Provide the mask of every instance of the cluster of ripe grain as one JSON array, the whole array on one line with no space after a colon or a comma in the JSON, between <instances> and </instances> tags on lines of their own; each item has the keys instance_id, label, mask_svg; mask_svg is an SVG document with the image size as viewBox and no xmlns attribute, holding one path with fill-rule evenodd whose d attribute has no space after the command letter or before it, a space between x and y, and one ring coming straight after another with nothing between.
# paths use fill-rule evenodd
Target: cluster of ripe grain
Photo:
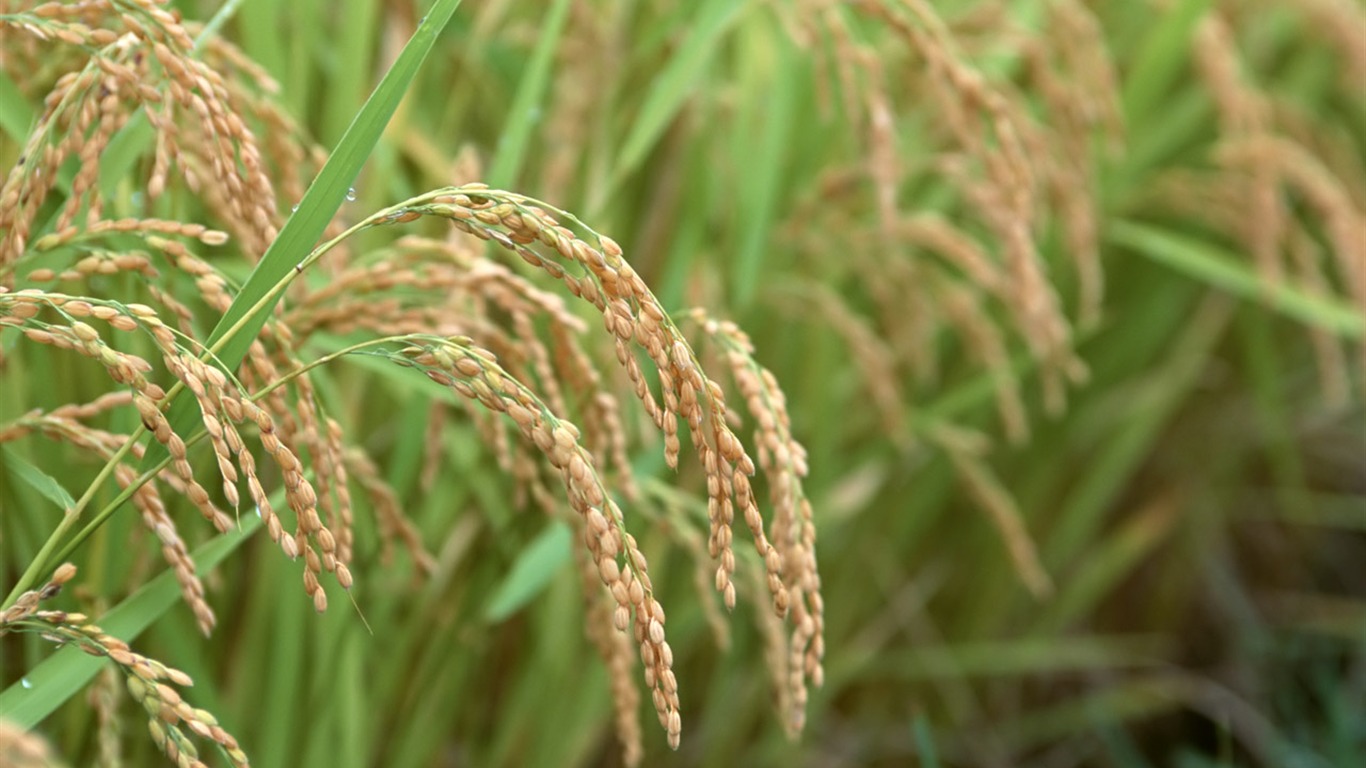
<instances>
[{"instance_id":1,"label":"cluster of ripe grain","mask_svg":"<svg viewBox=\"0 0 1366 768\"><path fill-rule=\"evenodd\" d=\"M1213 10L1202 19L1192 42L1192 53L1218 113L1220 134L1210 153L1221 172L1204 176L1179 176L1168 186L1177 188L1172 200L1185 210L1196 210L1246 247L1268 287L1296 283L1311 295L1333 298L1339 281L1350 304L1366 308L1366 187L1348 171L1361 163L1339 139L1321 133L1285 99L1260 86L1241 49L1240 27L1249 24L1251 11ZM1350 375L1341 342L1323 329L1310 329L1323 391L1329 404L1343 405L1350 400ZM1366 26L1366 10L1343 3L1306 2L1302 11L1334 41L1343 44L1342 32ZM1359 77L1366 58L1359 43L1341 47L1349 66L1344 75L1347 89L1360 89ZM1197 198L1207 194L1214 205ZM1365 343L1358 350L1366 361Z\"/></svg>"},{"instance_id":2,"label":"cluster of ripe grain","mask_svg":"<svg viewBox=\"0 0 1366 768\"><path fill-rule=\"evenodd\" d=\"M1048 36L988 34L1011 24L1000 12L985 8L952 26L928 2L888 3L866 0L847 8L812 2L812 12L792 20L796 33L837 77L845 114L863 134L865 154L860 165L832 168L815 197L795 211L794 219L826 223L798 228L797 246L814 253L836 246L810 236L832 232L854 247L849 276L862 281L878 315L873 319L856 310L837 313L880 410L890 412L878 390L890 365L893 380L933 382L940 368L935 340L945 329L958 335L968 353L993 376L1003 426L1011 440L1024 440L1030 431L1020 384L1007 350L1011 335L1022 341L1038 364L1045 405L1054 413L1064 407L1067 385L1083 380L1086 371L1073 348L1073 326L1094 327L1103 297L1098 240L1096 137L1117 145L1120 133L1113 68L1096 33L1096 21L1081 3L1048 3ZM1077 277L1077 320L1069 319L1039 246L1055 219L1063 232ZM1015 48L1046 108L1035 111L1013 87L976 66L977 48ZM909 183L929 177L953 190L954 217L917 211L902 198ZM855 31L859 15L875 20L887 34L875 36ZM927 124L903 102L932 103ZM926 146L907 149L904 136L924 130ZM880 419L904 439L905 421ZM872 216L856 214L857 206L872 207Z\"/></svg>"},{"instance_id":3,"label":"cluster of ripe grain","mask_svg":"<svg viewBox=\"0 0 1366 768\"><path fill-rule=\"evenodd\" d=\"M148 729L157 746L180 768L207 768L191 735L216 745L234 766L248 766L248 759L234 737L220 726L213 714L189 704L177 689L193 686L193 680L185 673L132 651L124 641L107 634L82 614L57 610L43 610L40 604L55 597L76 574L76 567L68 563L59 567L42 587L24 593L0 615L0 636L11 633L33 634L59 646L73 646L88 654L109 659L123 674L126 687L133 700L144 709L148 717Z\"/></svg>"},{"instance_id":4,"label":"cluster of ripe grain","mask_svg":"<svg viewBox=\"0 0 1366 768\"><path fill-rule=\"evenodd\" d=\"M227 532L235 524L201 483L189 459L189 436L176 433L162 408L181 387L189 390L198 405L201 424L210 443L220 475L223 501L234 510L240 508L239 479L243 481L271 537L291 559L304 556L306 589L319 611L326 607L326 596L317 579L323 570L335 574L342 586L350 588L349 551L338 549L338 539L318 515L318 495L296 451L279 438L276 419L245 394L240 384L189 352L151 306L90 299L32 289L0 293L0 324L21 326L27 341L76 352L101 364L113 382L131 388L130 404L138 411L144 429L170 453L169 473L162 478L179 490L219 532ZM206 634L213 626L213 614L203 602L203 592L155 489L115 452L108 455L111 470L124 486L134 489L132 500L162 543ZM256 461L240 434L239 427L253 427L266 454L270 455L281 476L286 500L299 524L292 536L286 534L257 472ZM101 320L123 332L141 332L153 341L163 366L176 382L169 391L147 377L155 368L146 358L116 350L83 317ZM63 414L59 408L45 418L76 421L97 411ZM126 439L130 454L141 432ZM33 423L40 415L30 414L24 418ZM24 431L10 431L11 437L21 437Z\"/></svg>"},{"instance_id":5,"label":"cluster of ripe grain","mask_svg":"<svg viewBox=\"0 0 1366 768\"><path fill-rule=\"evenodd\" d=\"M0 280L5 280L24 248L32 222L44 200L58 183L60 166L73 156L81 163L67 190L57 229L70 225L83 210L87 223L99 222L106 202L97 182L101 158L115 135L136 115L144 115L158 133L152 173L147 182L147 195L155 199L165 191L171 168L178 169L187 187L202 196L222 214L230 230L252 253L262 253L276 234L275 194L253 132L236 109L221 73L193 56L194 40L177 17L152 2L122 4L88 3L75 4L47 3L0 25L9 36L16 33L41 42L53 42L99 50L78 68L62 76L48 92L44 110L0 192Z\"/></svg>"},{"instance_id":6,"label":"cluster of ripe grain","mask_svg":"<svg viewBox=\"0 0 1366 768\"><path fill-rule=\"evenodd\" d=\"M609 670L626 761L641 759L636 660L670 745L680 743L681 707L663 606L617 498L634 503L641 495L630 467L633 420L614 390L624 383L640 403L671 468L679 465L687 438L706 478L709 515L704 546L697 530L670 531L706 565L707 579L729 609L752 577L773 607L764 619L785 726L795 734L804 722L808 683L821 683L824 627L811 507L801 488L806 453L792 436L782 392L735 327L704 322L757 423L758 465L733 430L724 392L615 243L547 204L474 184L434 191L377 213L349 230L334 222L325 241L276 287L284 298L234 371L221 365L206 333L234 305L236 287L214 258L228 248L254 263L269 248L284 218L277 201L298 199L318 153L271 98L276 88L256 65L218 38L195 45L195 28L154 2L50 3L0 19L0 44L19 61L47 62L21 89L46 96L43 109L0 189L0 325L18 328L23 344L6 356L71 353L95 362L107 375L107 391L87 402L37 408L0 427L0 442L39 438L66 444L105 465L66 519L87 525L72 536L65 522L49 544L79 543L126 500L138 511L205 634L217 620L182 533L177 508L192 508L218 532L229 531L243 510L260 515L267 535L287 558L301 560L305 592L319 612L326 608L325 574L350 589L356 508L370 507L386 553L400 542L423 572L435 562L374 457L361 449L341 416L325 410L310 371L349 352L365 351L420 370L463 400L490 452L513 481L515 501L573 521L584 543L579 556L593 638ZM96 629L59 623L52 635L104 654L130 670L129 692L150 712L156 743L179 765L199 764L182 726L219 744L244 765L246 757L206 713L188 707L164 681L182 677L137 656ZM113 218L99 176L101 161L135 120L146 120L152 135L138 210L166 197L204 223L147 217ZM359 259L349 252L348 235L426 217L450 221L452 238L404 237ZM520 257L598 310L606 335L597 335L561 295L503 263L480 240ZM421 479L429 485L442 464L449 404L433 401ZM319 336L368 333L377 338L318 360L300 353ZM774 514L766 521L751 482L759 469L768 475ZM197 415L189 430L173 425L169 404L181 393ZM122 435L107 426L117 410L134 412L141 427ZM99 486L112 480L120 490L117 502L92 514ZM737 515L753 540L753 552L738 556L732 539ZM158 465L143 466L152 441L168 454ZM330 274L325 285L298 278L316 269ZM73 157L81 162L70 179L59 171ZM603 369L596 360L613 355L620 369ZM63 200L54 216L44 220L53 198Z\"/></svg>"},{"instance_id":7,"label":"cluster of ripe grain","mask_svg":"<svg viewBox=\"0 0 1366 768\"><path fill-rule=\"evenodd\" d=\"M728 409L721 386L708 375L681 330L626 261L619 246L558 210L520 195L467 185L424 195L394 207L379 219L387 224L432 215L450 220L457 230L491 241L555 278L601 313L605 330L613 337L616 357L651 420L664 437L666 463L677 467L681 455L680 422L687 425L695 453L707 477L710 528L706 550L715 563L714 582L728 608L736 603L736 555L732 547L732 523L737 512L743 517L763 568L775 615L792 619L790 673L783 674L785 720L795 731L804 719L807 680L821 681L823 607L820 599L810 507L799 487L805 471L805 452L791 436L784 400L773 376L754 363L748 341L734 325L703 323L711 336L727 346L727 361L739 388L759 424L760 465L769 476L774 515L766 524L749 481L757 468L728 423ZM678 728L677 703L667 644L663 644L663 613L656 601L638 602L651 592L642 555L628 554L625 563L643 566L638 575L616 562L619 543L595 549L590 543L591 560L617 602L613 621L621 631L632 625L661 722L675 742ZM451 363L421 353L414 360L427 367L442 362L430 375L493 411L507 411L527 439L536 444L563 473L574 505L575 485L592 475L591 490L601 485L589 453L579 453L577 432L544 432L539 419L555 411L520 399L531 396L516 379L499 374L484 386L449 380ZM590 540L609 532L615 540L620 513L609 496L592 490L578 504ZM476 376L494 356L465 355L455 361L464 376ZM641 367L642 360L652 365L661 391L655 396ZM614 657L611 644L599 643L610 663ZM586 236L563 224L557 216L569 218ZM573 445L561 444L568 433Z\"/></svg>"},{"instance_id":8,"label":"cluster of ripe grain","mask_svg":"<svg viewBox=\"0 0 1366 768\"><path fill-rule=\"evenodd\" d=\"M1218 119L1214 136L1201 135L1159 159L1128 157L1124 101L1148 84L1120 81L1122 49L1109 45L1134 31L1106 25L1120 14L1093 4L1062 0L1040 4L1036 20L1001 2L946 9L927 2L867 0L849 4L809 0L784 18L794 40L819 62L817 87L832 122L848 121L864 140L855 157L832 163L791 215L788 242L824 271L812 283L778 293L781 309L797 317L817 304L823 322L845 339L850 361L876 409L876 425L905 447L915 438L944 450L966 488L997 524L1022 580L1038 595L1050 585L1013 501L983 460L986 441L955 426L906 419L918 389L930 392L942 379L946 348L987 372L995 391L1000 421L1009 440L1022 443L1030 433L1025 377L1037 375L1045 408L1055 414L1065 403L1066 390L1086 377L1073 337L1099 329L1105 306L1102 242L1115 218L1168 218L1220 234L1253 264L1269 295L1282 287L1344 307L1366 308L1366 191L1360 142L1342 134L1342 121L1307 115L1293 87L1308 81L1279 72L1265 40L1268 15L1301 36L1292 43L1341 63L1331 82L1318 83L1334 102L1357 102L1366 55L1346 32L1366 26L1366 10L1342 0L1218 4L1203 12L1184 47L1164 54L1178 62L1188 52L1191 81L1202 87ZM1308 326L1326 405L1339 408L1353 399L1349 341L1342 333ZM1124 188L1145 162L1158 166L1131 191ZM1158 3L1151 18L1167 23L1175 9ZM832 268L828 253L841 253L843 268ZM1151 111L1178 110L1157 98ZM831 285L859 285L858 292L832 290Z\"/></svg>"}]
</instances>

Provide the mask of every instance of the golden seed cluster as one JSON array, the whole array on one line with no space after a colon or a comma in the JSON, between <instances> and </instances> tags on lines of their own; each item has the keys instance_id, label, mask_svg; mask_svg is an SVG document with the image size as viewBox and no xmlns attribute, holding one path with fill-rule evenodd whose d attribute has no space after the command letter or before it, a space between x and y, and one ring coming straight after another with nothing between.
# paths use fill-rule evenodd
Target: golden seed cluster
<instances>
[{"instance_id":1,"label":"golden seed cluster","mask_svg":"<svg viewBox=\"0 0 1366 768\"><path fill-rule=\"evenodd\" d=\"M195 474L186 439L174 431L163 410L168 399L167 391L147 378L154 368L148 360L110 348L95 328L79 318L97 318L122 331L143 330L155 342L167 372L194 397L221 477L221 495L234 510L240 506L239 484L245 482L249 498L264 521L269 536L291 560L303 556L305 589L318 611L326 610L327 598L319 580L322 573L332 573L345 589L353 584L348 564L351 550L349 489L326 494L324 511L343 532L340 537L324 524L319 512L320 498L295 450L281 437L276 417L242 393L241 387L217 368L184 351L177 336L149 306L92 302L63 294L27 289L14 293L0 293L0 324L20 325L27 340L77 352L102 364L114 382L130 386L130 400L148 433L170 453L169 475L165 477L220 533L232 529L235 519L222 510ZM180 579L184 593L205 633L211 629L214 621L170 519L165 515L155 491L138 489L132 495L147 524L162 542L165 555ZM260 478L254 455L247 448L239 431L240 426L254 427L261 445L281 474L286 501L297 523L293 534L286 533ZM311 454L318 457L330 490L344 487L344 467L340 459L332 463L330 456L341 451L339 428L333 421L326 429L331 436L314 439ZM137 474L123 465L115 474L125 486L137 486ZM45 308L57 312L65 324L43 322L38 316ZM316 422L305 422L303 431L316 435L322 430ZM340 499L346 511L337 508L333 499Z\"/></svg>"},{"instance_id":2,"label":"golden seed cluster","mask_svg":"<svg viewBox=\"0 0 1366 768\"><path fill-rule=\"evenodd\" d=\"M0 635L12 632L32 633L59 645L73 645L90 655L107 658L123 672L129 694L148 714L148 728L155 743L179 768L207 768L190 734L216 744L235 766L246 767L249 761L233 736L220 726L212 714L189 704L176 689L194 685L192 679L184 673L132 651L124 641L105 633L82 614L55 610L41 610L39 603L55 598L76 573L76 567L68 563L59 567L43 587L25 593L9 608L0 614Z\"/></svg>"},{"instance_id":3,"label":"golden seed cluster","mask_svg":"<svg viewBox=\"0 0 1366 768\"><path fill-rule=\"evenodd\" d=\"M492 412L507 415L525 439L534 444L560 475L571 508L575 511L587 554L601 583L613 599L612 622L618 632L631 631L639 650L647 686L652 692L654 706L672 747L678 747L681 730L677 681L673 669L673 655L664 633L666 618L662 605L654 598L646 558L625 526L621 511L606 489L594 465L593 457L580 445L581 433L575 426L556 417L539 397L505 372L492 354L456 337L405 348L394 361L421 368L429 378Z\"/></svg>"},{"instance_id":4,"label":"golden seed cluster","mask_svg":"<svg viewBox=\"0 0 1366 768\"><path fill-rule=\"evenodd\" d=\"M0 324L17 328L26 342L80 355L99 364L117 389L92 401L32 411L0 427L0 442L34 436L66 443L99 458L155 538L202 632L217 621L173 515L180 496L218 531L229 531L244 506L260 515L267 534L286 556L301 560L305 590L318 611L327 607L324 573L350 588L355 503L363 496L377 516L383 557L399 542L422 573L436 563L372 457L349 442L342 417L326 411L298 351L316 335L366 331L408 339L400 358L466 399L480 436L514 483L515 500L561 515L566 495L584 544L579 553L591 618L588 631L609 669L625 759L635 765L642 754L633 680L642 675L671 746L680 744L681 708L664 608L655 596L645 557L611 492L632 503L641 496L627 454L631 429L609 371L600 370L587 323L561 297L486 253L476 237L516 254L596 309L622 373L662 440L666 463L678 467L686 433L708 485L707 542L693 529L674 533L698 556L700 578L721 595L705 604L718 638L726 634L717 603L733 608L749 563L774 609L763 613L778 626L792 625L783 720L799 727L807 682L819 681L822 627L809 508L799 488L805 457L787 429L781 394L770 380L736 378L748 406L764 420L757 467L735 434L722 387L706 373L689 343L613 242L548 204L474 184L436 191L390 209L365 226L401 224L427 215L447 219L456 230L447 241L406 236L385 249L354 257L342 245L322 264L327 282L293 284L236 371L222 368L200 341L235 300L235 286L206 253L230 242L251 261L266 250L282 220L276 201L297 200L324 157L272 97L278 88L261 68L219 37L210 37L195 51L197 27L149 0L41 4L0 19L0 45L18 62L45 63L17 85L28 95L47 94L37 122L0 188ZM187 682L89 627L55 633L130 666L128 692L149 712L151 736L177 765L199 765L191 733L217 742L245 765L245 757L207 714L186 705L169 683ZM98 183L99 158L139 112L153 128L145 190L150 200L172 192L197 200L214 218L210 224L141 217L112 218ZM426 434L422 479L429 486L442 464L449 404L436 403ZM59 167L76 166L48 233L38 237L39 213L54 199ZM193 430L179 432L167 416L168 402L182 391L198 411ZM114 409L135 409L143 428L130 436L100 428ZM121 276L132 277L145 304L96 298ZM143 431L169 454L162 469L142 474ZM751 479L760 468L768 475L774 520L764 521ZM738 569L732 530L738 515L755 543ZM267 491L277 481L289 511L278 510Z\"/></svg>"},{"instance_id":5,"label":"golden seed cluster","mask_svg":"<svg viewBox=\"0 0 1366 768\"><path fill-rule=\"evenodd\" d=\"M756 468L727 424L727 412L722 388L706 376L682 334L637 273L625 262L621 248L609 238L593 233L596 245L588 242L548 212L548 206L520 195L487 189L484 185L474 184L435 192L415 199L387 220L393 222L407 221L418 215L431 215L449 219L458 230L499 245L563 283L570 292L593 305L602 315L604 328L613 336L616 354L646 412L664 435L666 463L676 468L681 450L680 422L687 425L693 446L707 476L710 526L709 551L717 563L714 583L729 608L735 605L732 527L737 511L750 532L767 572L774 611L785 616L789 599L782 576L782 557L769 540L749 481ZM639 350L652 363L660 382L661 400L652 393L636 354Z\"/></svg>"},{"instance_id":6,"label":"golden seed cluster","mask_svg":"<svg viewBox=\"0 0 1366 768\"><path fill-rule=\"evenodd\" d=\"M816 555L816 530L812 508L802 485L808 470L806 449L793 437L785 396L772 373L755 362L753 346L747 335L733 323L710 320L700 308L691 315L709 339L720 347L736 385L755 423L754 439L759 465L767 478L773 511L772 536L784 564L784 588L790 599L791 634L785 643L780 668L782 673L774 676L780 691L785 726L793 735L804 727L809 682L819 687L823 683L824 629L824 606Z\"/></svg>"},{"instance_id":7,"label":"golden seed cluster","mask_svg":"<svg viewBox=\"0 0 1366 768\"><path fill-rule=\"evenodd\" d=\"M167 186L172 169L177 169L189 190L203 196L250 254L262 254L279 227L275 191L255 135L240 113L248 110L282 132L273 138L272 155L284 152L284 143L292 143L289 162L280 165L297 175L300 144L287 140L300 134L278 110L264 109L241 89L242 82L254 81L263 88L269 81L239 76L226 81L219 70L193 56L194 40L177 15L147 1L121 3L96 0L77 4L49 3L0 19L0 41L11 51L11 36L47 45L56 42L94 52L50 87L44 109L16 164L0 187L0 282L11 285L13 264L24 251L35 215L57 182L58 169L73 156L80 161L55 226L58 231L68 229L82 211L88 225L99 224L105 203L96 183L100 157L115 136L139 110L148 117L157 134L153 166L147 187L150 197L158 197ZM233 71L259 75L259 68L244 65L245 58L221 40L210 46L211 60ZM300 186L296 178L286 191Z\"/></svg>"}]
</instances>

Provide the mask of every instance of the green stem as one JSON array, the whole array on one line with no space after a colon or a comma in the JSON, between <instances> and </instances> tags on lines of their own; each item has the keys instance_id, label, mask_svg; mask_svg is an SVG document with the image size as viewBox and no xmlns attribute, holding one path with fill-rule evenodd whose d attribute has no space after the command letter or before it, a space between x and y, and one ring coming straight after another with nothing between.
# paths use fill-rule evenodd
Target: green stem
<instances>
[{"instance_id":1,"label":"green stem","mask_svg":"<svg viewBox=\"0 0 1366 768\"><path fill-rule=\"evenodd\" d=\"M170 463L171 458L167 457L131 482L84 527L71 539L54 560L58 563L68 557L111 516L143 485L152 479ZM186 441L187 448L200 440L208 432L201 432Z\"/></svg>"},{"instance_id":2,"label":"green stem","mask_svg":"<svg viewBox=\"0 0 1366 768\"><path fill-rule=\"evenodd\" d=\"M140 426L120 448L113 455L74 506L66 511L62 520L50 536L6 598L0 609L7 608L16 602L19 596L37 584L38 579L46 572L49 562L55 561L51 556L63 537L79 519L81 513L93 498L97 490L109 477L117 466L131 450L146 429ZM65 557L68 552L64 551L61 556Z\"/></svg>"}]
</instances>

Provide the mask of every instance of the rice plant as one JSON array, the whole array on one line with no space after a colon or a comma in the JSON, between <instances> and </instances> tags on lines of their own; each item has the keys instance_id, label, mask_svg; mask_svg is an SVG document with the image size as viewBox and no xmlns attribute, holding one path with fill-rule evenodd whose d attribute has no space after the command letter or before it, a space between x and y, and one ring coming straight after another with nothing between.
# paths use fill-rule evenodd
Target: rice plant
<instances>
[{"instance_id":1,"label":"rice plant","mask_svg":"<svg viewBox=\"0 0 1366 768\"><path fill-rule=\"evenodd\" d=\"M1366 14L1353 2L886 2L510 4L107 0L9 3L0 10L0 466L0 761L17 764L350 765L1328 765L1366 751L1366 586L1360 578L1366 341Z\"/></svg>"}]
</instances>

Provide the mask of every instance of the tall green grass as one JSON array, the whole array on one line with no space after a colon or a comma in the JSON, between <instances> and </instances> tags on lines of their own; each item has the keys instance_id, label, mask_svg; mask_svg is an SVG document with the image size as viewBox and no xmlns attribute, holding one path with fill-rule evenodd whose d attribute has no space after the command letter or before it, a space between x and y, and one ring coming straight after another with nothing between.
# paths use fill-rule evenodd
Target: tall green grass
<instances>
[{"instance_id":1,"label":"tall green grass","mask_svg":"<svg viewBox=\"0 0 1366 768\"><path fill-rule=\"evenodd\" d=\"M1191 765L1349 765L1366 751L1366 588L1360 571L1366 510L1362 356L1366 312L1338 275L1329 294L1265 280L1243 245L1198 210L1174 210L1155 197L1173 172L1216 174L1217 108L1192 62L1194 29L1221 3L1092 4L1119 79L1124 148L1098 160L1099 241L1107 288L1101 320L1075 340L1088 372L1060 414L1046 414L1032 359L1017 339L1010 349L1033 429L1028 441L1009 444L997 415L991 379L950 332L930 336L937 376L899 366L895 388L909 414L904 435L888 435L847 339L803 296L827 290L885 339L867 283L869 264L929 258L909 247L876 242L866 118L849 112L828 38L799 35L802 15L840 14L885 64L896 117L895 151L908 167L896 209L963 219L966 208L934 166L939 124L923 92L901 92L918 60L873 18L839 6L748 3L554 4L426 4L244 0L220 30L282 83L281 102L334 155L260 264L234 264L243 292L219 329L270 307L256 304L339 210L350 221L453 179L461 151L473 151L489 183L547 199L613 236L670 310L700 304L744 327L788 394L794 431L808 448L827 611L825 687L813 691L806 733L789 741L774 715L761 638L748 621L733 621L727 649L718 649L692 587L692 567L661 528L637 528L669 611L686 724L682 749L670 753L644 704L646 765ZM424 578L403 555L383 564L369 519L358 515L356 587L319 617L293 587L298 573L251 529L199 547L221 626L205 640L135 521L116 513L73 553L88 589L75 600L110 610L100 624L195 677L194 694L263 766L617 765L609 682L583 632L584 612L561 532L535 511L514 506L512 486L470 422L453 419L441 437L447 461L430 487L420 481L431 388L357 363L318 371L320 397L378 462L438 562ZM1336 167L1359 213L1366 208L1366 106L1302 3L1230 9L1251 80L1290 102L1346 164ZM73 766L94 760L94 716L79 691L98 665L30 638L0 640L0 716L38 729ZM46 477L75 493L94 472L55 446L32 440L0 453L0 566L7 592L38 554L64 504ZM987 436L989 477L1012 497L1056 591L1042 598L1025 587L1000 536L934 438L951 427ZM1046 2L939 4L968 58L1043 110L995 29L1042 38ZM100 392L78 360L37 356L0 371L0 424L41 403L83 402ZM705 518L699 468L665 469L655 446L634 453L646 496L625 513L642 522ZM39 106L0 74L0 168L9 166ZM1349 358L1348 401L1330 403L1316 372L1309 331L1325 333ZM1078 291L1062 233L1045 227L1038 246L1070 314ZM125 764L161 760L126 706ZM574 123L553 123L559 98L587 103ZM219 352L228 366L240 359L257 321ZM217 5L184 2L186 17L209 18ZM110 188L130 189L132 156Z\"/></svg>"}]
</instances>

